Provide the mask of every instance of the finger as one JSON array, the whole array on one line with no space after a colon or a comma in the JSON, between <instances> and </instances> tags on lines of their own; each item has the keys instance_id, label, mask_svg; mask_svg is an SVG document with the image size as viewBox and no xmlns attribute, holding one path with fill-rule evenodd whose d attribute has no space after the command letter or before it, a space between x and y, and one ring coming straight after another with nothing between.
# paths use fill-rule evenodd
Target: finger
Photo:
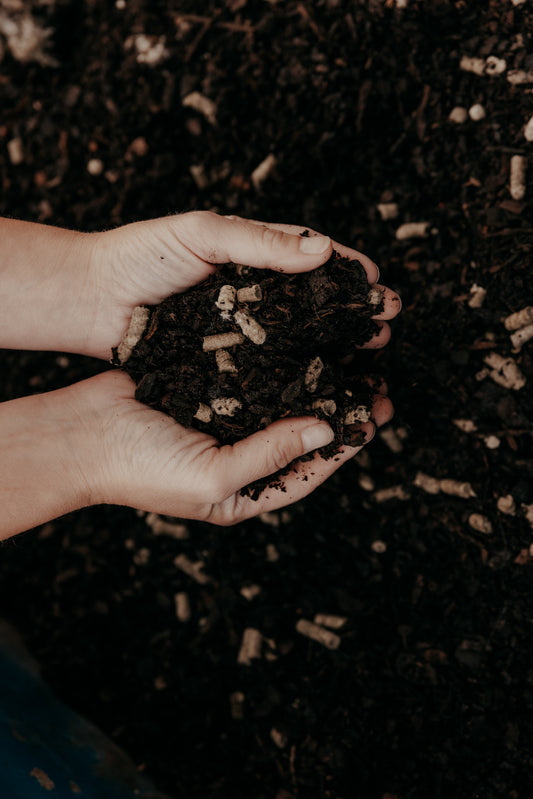
<instances>
[{"instance_id":1,"label":"finger","mask_svg":"<svg viewBox=\"0 0 533 799\"><path fill-rule=\"evenodd\" d=\"M383 348L390 341L391 335L391 329L387 322L377 320L375 323L377 330L371 339L363 344L357 347L357 349L376 349Z\"/></svg>"},{"instance_id":2,"label":"finger","mask_svg":"<svg viewBox=\"0 0 533 799\"><path fill-rule=\"evenodd\" d=\"M265 223L252 222L238 217L225 217L209 212L198 211L171 218L173 230L183 246L203 260L213 264L225 263L230 261L260 268L267 268L290 272L306 271L315 268L324 263L331 256L332 246L330 238L322 235L303 237L295 231L288 232Z\"/></svg>"},{"instance_id":3,"label":"finger","mask_svg":"<svg viewBox=\"0 0 533 799\"><path fill-rule=\"evenodd\" d=\"M342 447L331 459L325 460L317 452L312 460L296 463L289 473L273 480L272 485L267 486L256 500L248 496L244 496L239 492L229 498L216 509L212 520L219 524L230 524L250 518L264 512L277 510L305 498L323 483L345 463L356 455L373 438L375 431L375 426L371 423L367 423L361 427L366 433L367 439L363 445L355 447Z\"/></svg>"},{"instance_id":4,"label":"finger","mask_svg":"<svg viewBox=\"0 0 533 799\"><path fill-rule=\"evenodd\" d=\"M394 291L385 286L380 285L375 287L380 289L382 293L382 298L383 308L381 312L373 316L374 319L387 320L394 319L401 310L402 304L400 296Z\"/></svg>"},{"instance_id":5,"label":"finger","mask_svg":"<svg viewBox=\"0 0 533 799\"><path fill-rule=\"evenodd\" d=\"M364 268L370 285L374 285L379 278L379 269L375 263L365 254L334 241L333 242L333 249L343 257L347 257L351 260L358 260ZM311 237L321 235L313 230L302 226L290 224L276 223L267 223L270 228L291 234L300 235L305 232ZM246 220L254 225L262 225L265 223L255 220Z\"/></svg>"},{"instance_id":6,"label":"finger","mask_svg":"<svg viewBox=\"0 0 533 799\"><path fill-rule=\"evenodd\" d=\"M388 397L380 393L375 396L372 411L372 419L378 427L380 427L389 422L394 416L394 409L392 403Z\"/></svg>"},{"instance_id":7,"label":"finger","mask_svg":"<svg viewBox=\"0 0 533 799\"><path fill-rule=\"evenodd\" d=\"M231 446L224 446L216 450L215 460L211 464L214 471L219 475L224 475L221 494L228 496L250 483L273 474L284 468L290 463L318 448L325 446L333 441L334 433L329 425L312 417L297 417L276 421L263 430L253 434Z\"/></svg>"}]
</instances>

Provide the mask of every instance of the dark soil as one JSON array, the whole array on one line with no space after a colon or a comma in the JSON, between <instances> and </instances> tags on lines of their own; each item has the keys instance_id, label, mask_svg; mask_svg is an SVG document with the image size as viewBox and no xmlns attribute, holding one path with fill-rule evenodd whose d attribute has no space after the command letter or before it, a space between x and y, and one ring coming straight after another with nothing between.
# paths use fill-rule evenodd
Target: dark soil
<instances>
[{"instance_id":1,"label":"dark soil","mask_svg":"<svg viewBox=\"0 0 533 799\"><path fill-rule=\"evenodd\" d=\"M261 429L279 418L310 415L329 420L336 438L322 454L329 457L343 444L355 445L365 441L360 425L371 417L372 391L359 375L350 373L346 360L352 362L356 348L370 341L380 330L371 317L384 308L380 290L370 290L363 265L334 253L325 265L305 274L262 273L247 267L226 264L210 278L184 294L173 295L151 310L144 333L124 367L136 382L136 399L166 413L182 424L212 434L222 443L232 443ZM236 333L241 339L236 345L212 345L213 337ZM253 328L244 335L237 319L244 319ZM239 292L252 288L256 295L248 302ZM219 371L217 353L224 358ZM115 362L121 363L115 350Z\"/></svg>"},{"instance_id":2,"label":"dark soil","mask_svg":"<svg viewBox=\"0 0 533 799\"><path fill-rule=\"evenodd\" d=\"M35 4L34 16L53 31L48 49L59 65L22 64L6 51L0 64L1 213L90 230L177 211L207 209L317 229L370 255L382 267L382 281L401 293L405 306L384 352L357 355L358 372L370 367L386 377L397 414L388 430L309 498L285 511L224 529L188 522L188 539L154 534L143 513L116 507L87 508L3 545L0 594L4 615L21 630L50 683L65 701L100 725L171 796L271 799L424 799L432 797L520 799L530 795L533 733L533 554L532 342L515 352L502 319L533 302L531 164L524 198L511 198L508 182L512 155L532 156L523 128L531 116L532 4L498 0L411 0L403 10L390 0L327 0L167 2L75 3ZM107 367L96 361L57 354L3 352L2 399L59 387ZM331 650L298 634L295 623L322 611L346 617L339 648ZM484 360L491 352L514 360L527 383L519 390L500 385ZM168 56L157 65L139 61L134 36L163 36ZM417 473L470 483L474 496L426 492ZM236 663L243 632L252 626L264 635L263 656L246 665ZM477 75L459 67L462 56L505 59L502 73ZM181 101L195 90L213 100L217 114L211 121ZM208 582L198 583L174 565L179 554L203 563ZM403 240L395 236L403 222L429 222L426 237ZM481 104L484 119L449 122L451 109ZM250 176L270 152L276 154L276 167L258 188ZM186 623L175 618L174 594L186 592L193 612ZM17 136L23 142L24 162L12 164L5 144ZM396 202L399 216L384 221L377 205ZM469 305L473 284L487 290L482 306ZM472 527L473 513L489 520L491 533ZM101 159L102 174L88 174L87 162ZM251 600L240 592L253 584L262 590Z\"/></svg>"}]
</instances>

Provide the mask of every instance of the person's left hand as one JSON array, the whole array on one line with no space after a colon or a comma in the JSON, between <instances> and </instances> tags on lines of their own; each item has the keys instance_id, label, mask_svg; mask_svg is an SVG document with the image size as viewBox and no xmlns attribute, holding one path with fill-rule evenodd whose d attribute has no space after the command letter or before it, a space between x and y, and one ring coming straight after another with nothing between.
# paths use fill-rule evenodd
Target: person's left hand
<instances>
[{"instance_id":1,"label":"person's left hand","mask_svg":"<svg viewBox=\"0 0 533 799\"><path fill-rule=\"evenodd\" d=\"M272 224L219 215L211 212L192 212L134 223L107 232L90 234L86 240L90 248L90 267L85 301L91 308L83 313L83 318L90 320L84 352L108 360L128 326L133 309L136 305L156 305L171 294L182 292L204 280L217 269L217 264L232 262L291 273L311 270L321 265L330 257L333 247L342 255L358 259L365 268L370 285L375 285L379 275L376 265L365 255L311 231L309 236L302 237L304 226ZM397 314L401 306L399 296L389 289L384 289L384 310L375 316L380 332L365 347L383 347L391 337L387 321Z\"/></svg>"}]
</instances>

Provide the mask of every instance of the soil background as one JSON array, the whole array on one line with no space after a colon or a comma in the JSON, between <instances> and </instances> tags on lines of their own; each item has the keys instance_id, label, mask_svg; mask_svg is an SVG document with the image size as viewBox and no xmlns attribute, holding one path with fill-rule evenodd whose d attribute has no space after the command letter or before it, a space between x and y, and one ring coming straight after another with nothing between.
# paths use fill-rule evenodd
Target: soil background
<instances>
[{"instance_id":1,"label":"soil background","mask_svg":"<svg viewBox=\"0 0 533 799\"><path fill-rule=\"evenodd\" d=\"M0 14L16 20L26 13L50 35L23 63L0 34L0 213L89 231L179 211L206 209L315 228L370 255L382 268L382 280L403 295L404 307L390 345L371 362L387 379L396 408L392 439L378 436L367 450L303 503L227 530L189 522L187 540L154 534L141 513L116 507L87 508L4 543L0 569L1 613L21 631L59 697L103 728L171 797L252 797L256 799L390 799L530 797L533 729L533 563L532 342L514 354L502 319L532 302L533 176L531 165L524 199L512 199L509 190L510 158L532 153L523 129L533 112L533 11L528 1L374 0L250 0L74 2L2 2ZM54 389L109 367L101 363L64 354L1 352L1 399ZM296 633L296 622L321 611L347 617L334 652ZM516 391L480 375L490 352L514 358L527 383ZM476 497L429 494L416 484L416 473L471 482ZM247 666L236 663L243 630L254 626L268 639L263 656ZM505 59L501 73L478 75L460 68L461 57ZM173 565L180 553L203 563L210 582L200 585ZM454 124L448 117L453 108L482 105L485 117ZM404 222L428 222L425 238L398 239L395 232ZM197 91L214 103L210 120L182 100ZM187 592L193 612L187 624L176 619L174 594ZM251 179L255 169L272 152L276 165L261 185ZM493 532L478 532L469 522L473 513L488 518ZM399 216L384 221L376 205L396 202ZM482 307L469 307L473 284L487 291ZM498 497L513 496L515 515L498 510ZM250 601L240 591L254 583L262 590ZM475 423L468 433L453 423L457 418ZM13 157L12 139L20 139L22 158Z\"/></svg>"}]
</instances>

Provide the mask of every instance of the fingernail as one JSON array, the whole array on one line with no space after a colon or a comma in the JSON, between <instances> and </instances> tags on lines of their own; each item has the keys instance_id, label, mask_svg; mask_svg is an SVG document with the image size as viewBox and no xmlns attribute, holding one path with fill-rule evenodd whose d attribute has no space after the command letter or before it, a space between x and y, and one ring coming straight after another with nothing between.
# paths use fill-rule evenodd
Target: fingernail
<instances>
[{"instance_id":1,"label":"fingernail","mask_svg":"<svg viewBox=\"0 0 533 799\"><path fill-rule=\"evenodd\" d=\"M334 433L329 425L321 423L322 424L316 424L304 429L301 435L304 448L304 453L310 452L318 448L325 446L333 441L334 437Z\"/></svg>"},{"instance_id":2,"label":"fingernail","mask_svg":"<svg viewBox=\"0 0 533 799\"><path fill-rule=\"evenodd\" d=\"M322 253L328 249L330 245L330 237L319 235L317 236L308 236L300 238L300 251L305 254L318 254Z\"/></svg>"}]
</instances>

